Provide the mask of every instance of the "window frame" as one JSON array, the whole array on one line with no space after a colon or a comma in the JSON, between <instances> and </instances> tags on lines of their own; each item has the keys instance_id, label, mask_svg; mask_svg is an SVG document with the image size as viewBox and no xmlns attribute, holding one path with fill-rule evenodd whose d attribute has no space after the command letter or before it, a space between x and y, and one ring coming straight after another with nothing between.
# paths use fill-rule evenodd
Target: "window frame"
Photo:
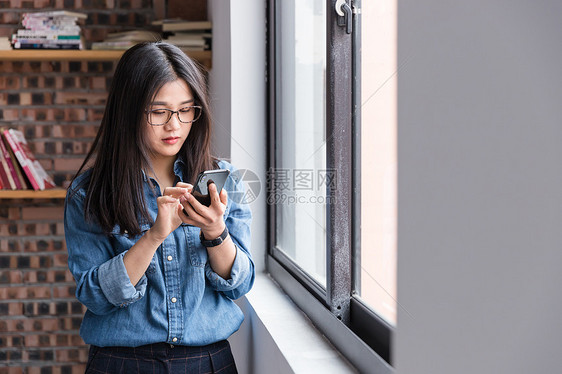
<instances>
[{"instance_id":1,"label":"window frame","mask_svg":"<svg viewBox=\"0 0 562 374\"><path fill-rule=\"evenodd\" d=\"M276 246L276 206L268 203L268 251L266 259L267 270L294 302L328 338L341 353L361 372L393 373L390 350L393 328L364 304L354 291L354 286L359 284L360 262L360 199L354 192L360 185L360 79L361 63L359 54L355 53L361 42L361 12L353 12L353 34L347 34L344 27L338 25L335 9L336 0L326 0L327 23L326 46L326 106L327 168L336 171L337 179L336 189L331 191L329 185L326 196L337 196L334 204L327 198L326 277L326 290ZM279 145L276 141L276 82L276 2L282 0L268 0L267 21L268 145L268 168L276 170L276 156ZM360 9L360 1L354 0L352 9Z\"/></svg>"}]
</instances>

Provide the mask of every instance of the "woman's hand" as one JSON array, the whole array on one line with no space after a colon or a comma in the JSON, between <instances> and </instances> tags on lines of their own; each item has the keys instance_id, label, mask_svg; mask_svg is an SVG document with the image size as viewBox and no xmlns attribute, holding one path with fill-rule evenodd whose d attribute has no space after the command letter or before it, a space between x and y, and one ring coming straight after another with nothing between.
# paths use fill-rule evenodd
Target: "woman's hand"
<instances>
[{"instance_id":1,"label":"woman's hand","mask_svg":"<svg viewBox=\"0 0 562 374\"><path fill-rule=\"evenodd\" d=\"M180 198L183 209L180 215L184 223L193 225L200 228L203 235L206 240L212 240L220 236L225 228L225 222L223 217L225 212L228 200L227 193L223 188L219 195L215 184L211 183L208 187L209 193L211 200L211 205L208 207L200 203L193 195L189 194L185 197ZM236 257L236 248L232 240L225 240L220 244L207 249L210 267L217 274L224 279L230 279L232 267Z\"/></svg>"},{"instance_id":2,"label":"woman's hand","mask_svg":"<svg viewBox=\"0 0 562 374\"><path fill-rule=\"evenodd\" d=\"M199 202L192 194L186 194L188 195L179 199L185 212L180 213L183 222L201 228L203 234L206 240L210 240L218 237L224 231L225 225L223 217L227 205L228 199L226 191L223 188L219 194L214 183L210 183L208 187L209 193L211 200L211 205L207 207Z\"/></svg>"},{"instance_id":3,"label":"woman's hand","mask_svg":"<svg viewBox=\"0 0 562 374\"><path fill-rule=\"evenodd\" d=\"M154 224L146 234L128 250L123 259L127 273L132 284L136 285L146 271L155 252L165 239L176 229L181 225L182 221L180 215L183 207L180 203L180 199L188 195L192 185L184 184L179 184L174 187L168 187L164 189L163 195L157 198L158 213Z\"/></svg>"},{"instance_id":4,"label":"woman's hand","mask_svg":"<svg viewBox=\"0 0 562 374\"><path fill-rule=\"evenodd\" d=\"M163 196L157 198L158 211L156 220L151 229L152 234L163 241L167 236L181 225L182 221L180 215L183 208L179 200L186 197L191 189L191 185L178 183L175 187L165 187Z\"/></svg>"}]
</instances>

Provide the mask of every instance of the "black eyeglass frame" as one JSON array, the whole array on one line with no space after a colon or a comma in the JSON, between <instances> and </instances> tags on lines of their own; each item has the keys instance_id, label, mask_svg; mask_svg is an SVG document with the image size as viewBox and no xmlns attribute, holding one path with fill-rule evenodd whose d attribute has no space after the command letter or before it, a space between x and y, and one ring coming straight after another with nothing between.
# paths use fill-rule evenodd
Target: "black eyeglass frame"
<instances>
[{"instance_id":1,"label":"black eyeglass frame","mask_svg":"<svg viewBox=\"0 0 562 374\"><path fill-rule=\"evenodd\" d=\"M189 106L183 107L175 111L166 108L147 110L145 111L147 118L147 122L152 126L161 126L166 125L170 121L174 114L176 114L179 122L182 123L192 123L196 121L201 117L202 111L202 106L196 105ZM150 114L155 111L161 111L163 110L169 113L168 119L163 123L159 124L155 124L151 123L150 118ZM189 121L182 121L179 115L181 111L188 108L193 109L198 109L199 111L197 117Z\"/></svg>"}]
</instances>

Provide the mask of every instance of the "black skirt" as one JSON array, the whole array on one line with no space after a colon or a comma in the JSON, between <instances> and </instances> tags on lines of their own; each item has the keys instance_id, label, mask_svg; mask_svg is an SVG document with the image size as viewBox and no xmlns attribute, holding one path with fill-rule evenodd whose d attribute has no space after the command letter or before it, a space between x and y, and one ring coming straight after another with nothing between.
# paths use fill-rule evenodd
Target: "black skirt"
<instances>
[{"instance_id":1,"label":"black skirt","mask_svg":"<svg viewBox=\"0 0 562 374\"><path fill-rule=\"evenodd\" d=\"M153 374L197 373L201 374L206 373L237 374L237 371L229 343L225 340L210 345L193 347L173 345L165 343L152 344L136 347L103 347L91 346L85 374L98 373L119 374L123 373L132 374Z\"/></svg>"}]
</instances>

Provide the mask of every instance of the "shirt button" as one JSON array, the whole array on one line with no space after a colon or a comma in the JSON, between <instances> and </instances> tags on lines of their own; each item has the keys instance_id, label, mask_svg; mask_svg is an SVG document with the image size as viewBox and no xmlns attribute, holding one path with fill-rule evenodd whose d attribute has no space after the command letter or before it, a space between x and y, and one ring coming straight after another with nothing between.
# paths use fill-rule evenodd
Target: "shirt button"
<instances>
[{"instance_id":1,"label":"shirt button","mask_svg":"<svg viewBox=\"0 0 562 374\"><path fill-rule=\"evenodd\" d=\"M175 337L172 339L173 342L177 342L178 339Z\"/></svg>"},{"instance_id":2,"label":"shirt button","mask_svg":"<svg viewBox=\"0 0 562 374\"><path fill-rule=\"evenodd\" d=\"M170 261L174 260L173 259L173 257L171 256L167 256L167 260Z\"/></svg>"},{"instance_id":3,"label":"shirt button","mask_svg":"<svg viewBox=\"0 0 562 374\"><path fill-rule=\"evenodd\" d=\"M174 303L178 300L174 297L171 298L172 303Z\"/></svg>"}]
</instances>

